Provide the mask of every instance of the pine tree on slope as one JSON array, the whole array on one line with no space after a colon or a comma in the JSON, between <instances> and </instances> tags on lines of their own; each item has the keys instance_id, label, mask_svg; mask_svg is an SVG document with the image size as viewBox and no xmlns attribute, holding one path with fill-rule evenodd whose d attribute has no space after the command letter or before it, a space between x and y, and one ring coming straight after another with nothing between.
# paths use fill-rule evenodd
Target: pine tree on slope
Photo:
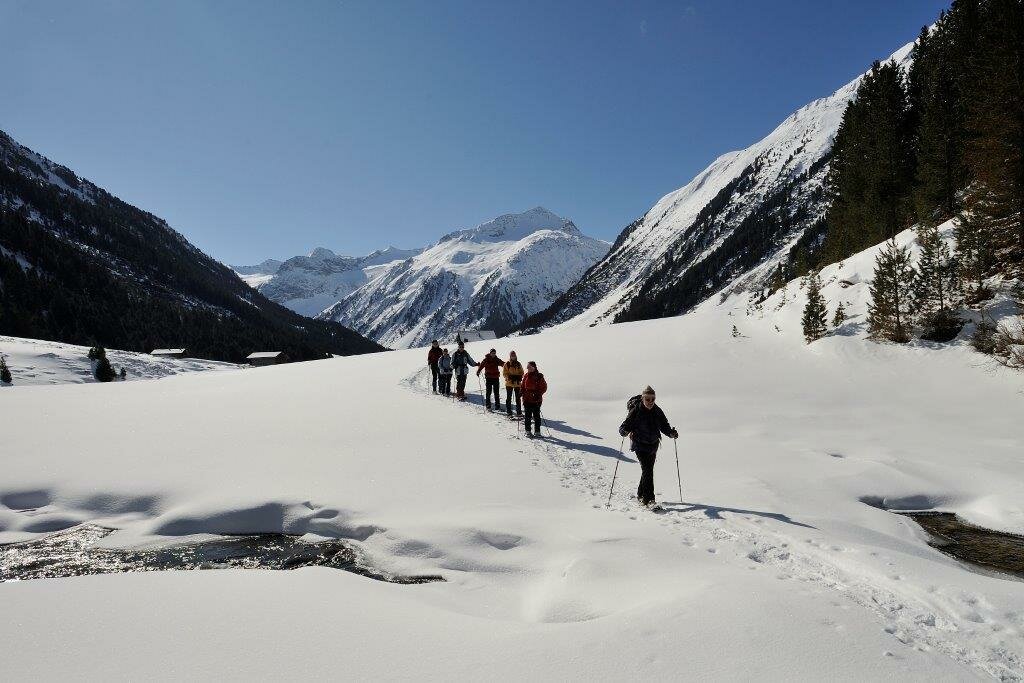
<instances>
[{"instance_id":1,"label":"pine tree on slope","mask_svg":"<svg viewBox=\"0 0 1024 683\"><path fill-rule=\"evenodd\" d=\"M831 203L827 216L828 233L823 247L824 261L835 262L893 236L909 224L909 190L913 176L912 128L905 83L899 67L891 62L884 64L876 62L860 83L855 98L847 107L836 136L826 186Z\"/></svg>"},{"instance_id":2,"label":"pine tree on slope","mask_svg":"<svg viewBox=\"0 0 1024 683\"><path fill-rule=\"evenodd\" d=\"M975 206L962 211L959 215L955 226L956 246L956 258L962 278L965 300L974 305L991 297L991 292L984 282L994 268L993 239L991 233L991 226Z\"/></svg>"},{"instance_id":3,"label":"pine tree on slope","mask_svg":"<svg viewBox=\"0 0 1024 683\"><path fill-rule=\"evenodd\" d=\"M12 384L13 382L12 376L8 366L4 357L0 356L0 383Z\"/></svg>"},{"instance_id":4,"label":"pine tree on slope","mask_svg":"<svg viewBox=\"0 0 1024 683\"><path fill-rule=\"evenodd\" d=\"M808 344L825 336L827 332L827 304L821 292L821 284L819 274L813 270L807 277L807 302L804 309L802 319L803 333Z\"/></svg>"},{"instance_id":5,"label":"pine tree on slope","mask_svg":"<svg viewBox=\"0 0 1024 683\"><path fill-rule=\"evenodd\" d=\"M833 327L837 328L844 323L847 319L845 308L843 302L839 302L834 315L832 322Z\"/></svg>"},{"instance_id":6,"label":"pine tree on slope","mask_svg":"<svg viewBox=\"0 0 1024 683\"><path fill-rule=\"evenodd\" d=\"M928 314L952 308L958 301L959 279L955 262L951 256L949 248L935 226L923 226L918 229L918 241L923 249L918 264L913 293L916 312L920 314Z\"/></svg>"},{"instance_id":7,"label":"pine tree on slope","mask_svg":"<svg viewBox=\"0 0 1024 683\"><path fill-rule=\"evenodd\" d=\"M868 326L870 335L873 339L904 343L910 341L909 331L912 320L912 298L911 293L914 280L914 270L911 264L910 248L898 246L891 238L877 257L874 278L870 288L871 300L869 307Z\"/></svg>"},{"instance_id":8,"label":"pine tree on slope","mask_svg":"<svg viewBox=\"0 0 1024 683\"><path fill-rule=\"evenodd\" d=\"M973 179L966 201L972 210L991 227L992 247L999 270L1019 273L1024 271L1024 0L987 0L982 5L983 17L974 69L972 88L968 98L970 104L969 135L966 157Z\"/></svg>"}]
</instances>

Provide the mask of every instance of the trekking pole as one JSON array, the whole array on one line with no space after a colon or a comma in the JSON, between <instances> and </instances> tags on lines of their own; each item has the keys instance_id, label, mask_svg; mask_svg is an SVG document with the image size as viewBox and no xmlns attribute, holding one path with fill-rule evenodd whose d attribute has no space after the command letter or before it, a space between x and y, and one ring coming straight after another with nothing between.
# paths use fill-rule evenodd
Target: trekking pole
<instances>
[{"instance_id":1,"label":"trekking pole","mask_svg":"<svg viewBox=\"0 0 1024 683\"><path fill-rule=\"evenodd\" d=\"M480 393L481 397L481 405L482 411L486 413L487 410L483 393L483 390L479 374L477 374L478 384L478 389Z\"/></svg>"},{"instance_id":2,"label":"trekking pole","mask_svg":"<svg viewBox=\"0 0 1024 683\"><path fill-rule=\"evenodd\" d=\"M614 489L615 482L617 477L617 472L621 459L617 459L613 475L613 479L611 485L608 500L606 507L610 507L611 500ZM620 443L620 451L619 449L620 457L622 454L622 449L624 445L624 441L625 437L623 436L622 440Z\"/></svg>"},{"instance_id":3,"label":"trekking pole","mask_svg":"<svg viewBox=\"0 0 1024 683\"><path fill-rule=\"evenodd\" d=\"M550 429L544 421L542 412L540 408L538 408L538 414L541 420L541 424L547 432L548 438L553 439Z\"/></svg>"},{"instance_id":4,"label":"trekking pole","mask_svg":"<svg viewBox=\"0 0 1024 683\"><path fill-rule=\"evenodd\" d=\"M681 479L680 474L678 452L677 440L675 437L673 440L675 449L675 453L677 470L677 481L679 488L679 499L681 505L683 501L681 487Z\"/></svg>"}]
</instances>

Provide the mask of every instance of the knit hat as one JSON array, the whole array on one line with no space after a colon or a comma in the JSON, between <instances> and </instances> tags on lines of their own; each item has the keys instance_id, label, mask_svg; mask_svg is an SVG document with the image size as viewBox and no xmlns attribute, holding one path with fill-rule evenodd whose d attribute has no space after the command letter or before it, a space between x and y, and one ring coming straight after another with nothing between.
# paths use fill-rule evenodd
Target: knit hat
<instances>
[{"instance_id":1,"label":"knit hat","mask_svg":"<svg viewBox=\"0 0 1024 683\"><path fill-rule=\"evenodd\" d=\"M643 395L650 395L654 396L656 392L655 391L649 384L642 392Z\"/></svg>"}]
</instances>

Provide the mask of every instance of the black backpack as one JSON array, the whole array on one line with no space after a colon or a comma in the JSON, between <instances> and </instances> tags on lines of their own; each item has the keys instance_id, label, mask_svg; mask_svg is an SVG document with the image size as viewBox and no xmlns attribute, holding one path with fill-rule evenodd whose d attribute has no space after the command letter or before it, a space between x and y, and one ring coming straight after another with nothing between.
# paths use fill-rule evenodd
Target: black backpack
<instances>
[{"instance_id":1,"label":"black backpack","mask_svg":"<svg viewBox=\"0 0 1024 683\"><path fill-rule=\"evenodd\" d=\"M627 400L626 404L628 413L632 413L642 402L642 395L635 395Z\"/></svg>"}]
</instances>

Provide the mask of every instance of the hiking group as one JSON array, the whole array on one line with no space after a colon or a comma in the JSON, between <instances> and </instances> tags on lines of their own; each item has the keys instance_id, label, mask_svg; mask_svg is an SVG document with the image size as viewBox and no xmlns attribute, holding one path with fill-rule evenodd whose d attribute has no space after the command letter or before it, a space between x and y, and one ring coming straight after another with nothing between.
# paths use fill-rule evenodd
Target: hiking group
<instances>
[{"instance_id":1,"label":"hiking group","mask_svg":"<svg viewBox=\"0 0 1024 683\"><path fill-rule=\"evenodd\" d=\"M506 394L506 412L510 419L513 415L513 398L517 417L525 413L524 425L527 436L540 436L541 421L540 410L547 383L534 361L529 361L524 369L518 359L515 351L510 351L508 361L501 360L493 347L480 362L476 362L465 349L463 341L458 343L458 350L452 355L435 340L432 344L427 359L432 377L432 389L435 394L450 396L452 375L456 377L455 399L466 401L465 386L470 367L475 367L477 376L483 372L486 383L485 406L490 411L492 407L491 398L493 394L494 409L501 410L500 381L504 379ZM652 386L646 386L642 393L627 400L627 416L618 429L623 438L630 437L630 449L636 456L642 471L636 495L638 501L646 507L657 508L654 489L654 467L662 435L676 440L679 432L670 425L664 412L656 403L656 394ZM676 451L677 471L678 477L678 451Z\"/></svg>"},{"instance_id":2,"label":"hiking group","mask_svg":"<svg viewBox=\"0 0 1024 683\"><path fill-rule=\"evenodd\" d=\"M483 373L486 386L485 403L487 411L492 409L492 394L494 409L501 411L500 384L504 378L506 410L508 417L513 417L513 399L516 417L524 417L524 428L528 436L539 436L541 432L541 419L540 412L544 394L547 390L546 380L534 361L529 361L524 368L517 358L515 351L511 351L507 361L500 359L493 347L480 362L475 361L465 348L464 343L460 341L454 354L449 354L448 348L441 348L435 339L432 344L427 357L432 377L432 389L434 393L448 396L452 396L451 381L454 374L456 380L455 399L466 401L465 387L470 367L475 367L478 378Z\"/></svg>"}]
</instances>

